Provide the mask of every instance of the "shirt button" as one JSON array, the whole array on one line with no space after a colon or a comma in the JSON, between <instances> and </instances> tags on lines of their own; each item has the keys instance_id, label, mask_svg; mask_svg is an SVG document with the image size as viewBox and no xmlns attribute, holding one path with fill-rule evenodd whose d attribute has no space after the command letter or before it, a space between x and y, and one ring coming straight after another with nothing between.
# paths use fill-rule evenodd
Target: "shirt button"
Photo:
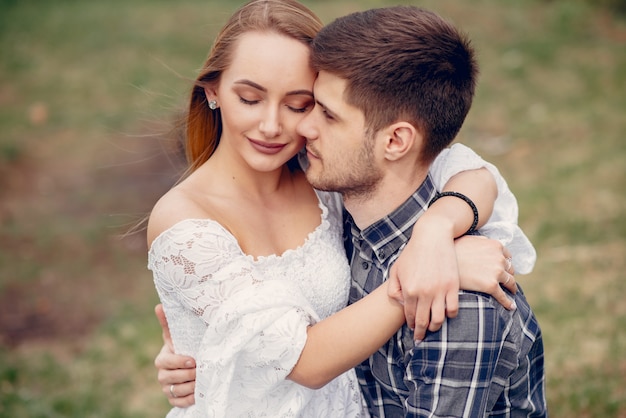
<instances>
[{"instance_id":1,"label":"shirt button","mask_svg":"<svg viewBox=\"0 0 626 418\"><path fill-rule=\"evenodd\" d=\"M366 270L369 268L369 263L367 262L362 262L362 267L365 271Z\"/></svg>"},{"instance_id":2,"label":"shirt button","mask_svg":"<svg viewBox=\"0 0 626 418\"><path fill-rule=\"evenodd\" d=\"M379 250L378 255L378 257L382 259L383 258L385 258L385 251L383 250Z\"/></svg>"}]
</instances>

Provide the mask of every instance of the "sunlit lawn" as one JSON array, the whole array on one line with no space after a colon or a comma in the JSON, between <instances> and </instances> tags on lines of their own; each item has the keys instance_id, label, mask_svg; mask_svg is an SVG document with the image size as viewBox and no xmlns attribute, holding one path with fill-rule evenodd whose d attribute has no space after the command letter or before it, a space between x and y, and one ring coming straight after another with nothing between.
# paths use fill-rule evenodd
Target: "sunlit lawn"
<instances>
[{"instance_id":1,"label":"sunlit lawn","mask_svg":"<svg viewBox=\"0 0 626 418\"><path fill-rule=\"evenodd\" d=\"M141 234L123 240L117 236L143 217L161 193L172 183L179 165L169 130L184 103L189 82L204 59L216 31L240 1L188 1L183 4L161 0L24 2L0 0L0 337L0 417L163 417L169 408L156 381L152 361L160 346L160 331L151 311L157 300L146 264L145 245ZM626 417L626 216L626 32L626 17L583 1L430 0L415 3L446 15L470 34L478 50L482 69L478 97L459 139L499 166L520 202L520 223L538 249L539 261L532 275L518 277L541 322L545 337L549 404L552 417ZM382 1L307 1L324 21L355 10L397 3Z\"/></svg>"}]
</instances>

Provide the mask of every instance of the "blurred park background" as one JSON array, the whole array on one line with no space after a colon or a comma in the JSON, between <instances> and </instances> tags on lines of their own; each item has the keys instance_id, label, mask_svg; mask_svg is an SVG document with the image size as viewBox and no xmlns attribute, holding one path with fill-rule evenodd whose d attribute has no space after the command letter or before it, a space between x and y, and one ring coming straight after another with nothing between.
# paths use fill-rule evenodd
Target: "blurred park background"
<instances>
[{"instance_id":1,"label":"blurred park background","mask_svg":"<svg viewBox=\"0 0 626 418\"><path fill-rule=\"evenodd\" d=\"M163 417L169 408L156 381L152 361L161 345L160 330L152 312L157 299L147 267L144 233L123 235L147 214L158 197L176 180L182 166L177 147L180 134L171 128L185 105L188 89L220 26L242 1L80 0L0 0L0 417ZM538 315L545 337L549 404L552 417L626 417L626 95L626 3L622 0L500 0L348 1L304 1L326 22L348 12L397 3L421 5L443 14L469 33L478 51L482 71L476 102L458 140L471 146L500 168L520 203L520 223L538 250L538 261L533 274L518 277Z\"/></svg>"}]
</instances>

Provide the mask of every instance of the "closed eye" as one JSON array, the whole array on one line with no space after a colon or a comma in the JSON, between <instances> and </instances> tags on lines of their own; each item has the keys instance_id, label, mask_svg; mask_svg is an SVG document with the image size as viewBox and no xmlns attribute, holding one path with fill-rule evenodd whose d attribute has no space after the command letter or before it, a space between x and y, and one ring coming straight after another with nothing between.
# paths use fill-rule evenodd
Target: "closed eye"
<instances>
[{"instance_id":1,"label":"closed eye","mask_svg":"<svg viewBox=\"0 0 626 418\"><path fill-rule=\"evenodd\" d=\"M286 106L290 109L290 110L296 113L304 113L310 110L311 105L307 105L303 107Z\"/></svg>"},{"instance_id":2,"label":"closed eye","mask_svg":"<svg viewBox=\"0 0 626 418\"><path fill-rule=\"evenodd\" d=\"M325 119L330 122L335 121L337 120L333 113L329 111L327 107L321 102L317 99L316 102L315 107L320 109L321 112L324 118Z\"/></svg>"},{"instance_id":3,"label":"closed eye","mask_svg":"<svg viewBox=\"0 0 626 418\"><path fill-rule=\"evenodd\" d=\"M322 108L322 112L325 118L329 120L334 120L334 117L324 108Z\"/></svg>"},{"instance_id":4,"label":"closed eye","mask_svg":"<svg viewBox=\"0 0 626 418\"><path fill-rule=\"evenodd\" d=\"M241 97L239 97L241 103L248 105L253 105L258 103L260 101L256 100L246 100L245 98Z\"/></svg>"}]
</instances>

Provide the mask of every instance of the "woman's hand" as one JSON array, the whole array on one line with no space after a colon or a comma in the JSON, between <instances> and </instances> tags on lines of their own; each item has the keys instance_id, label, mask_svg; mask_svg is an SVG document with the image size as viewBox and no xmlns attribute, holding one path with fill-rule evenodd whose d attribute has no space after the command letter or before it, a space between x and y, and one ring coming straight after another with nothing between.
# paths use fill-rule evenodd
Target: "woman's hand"
<instances>
[{"instance_id":1,"label":"woman's hand","mask_svg":"<svg viewBox=\"0 0 626 418\"><path fill-rule=\"evenodd\" d=\"M188 407L195 403L194 393L195 389L196 369L195 361L192 357L175 354L166 318L161 303L155 307L155 312L163 331L163 336L164 344L161 350L155 359L155 366L158 371L157 377L160 385L170 404L175 407Z\"/></svg>"},{"instance_id":2,"label":"woman's hand","mask_svg":"<svg viewBox=\"0 0 626 418\"><path fill-rule=\"evenodd\" d=\"M460 279L460 287L465 290L477 291L489 294L507 309L515 309L515 303L508 298L502 287L506 288L512 293L518 292L510 252L499 241L478 236L465 236L455 240L455 246Z\"/></svg>"},{"instance_id":3,"label":"woman's hand","mask_svg":"<svg viewBox=\"0 0 626 418\"><path fill-rule=\"evenodd\" d=\"M404 309L407 326L414 330L414 340L419 341L423 340L427 330L438 331L446 317L454 318L458 312L458 293L460 280L454 241L454 229L452 223L445 217L431 217L429 222L416 222L411 238L391 269L388 277L390 297L404 305Z\"/></svg>"}]
</instances>

